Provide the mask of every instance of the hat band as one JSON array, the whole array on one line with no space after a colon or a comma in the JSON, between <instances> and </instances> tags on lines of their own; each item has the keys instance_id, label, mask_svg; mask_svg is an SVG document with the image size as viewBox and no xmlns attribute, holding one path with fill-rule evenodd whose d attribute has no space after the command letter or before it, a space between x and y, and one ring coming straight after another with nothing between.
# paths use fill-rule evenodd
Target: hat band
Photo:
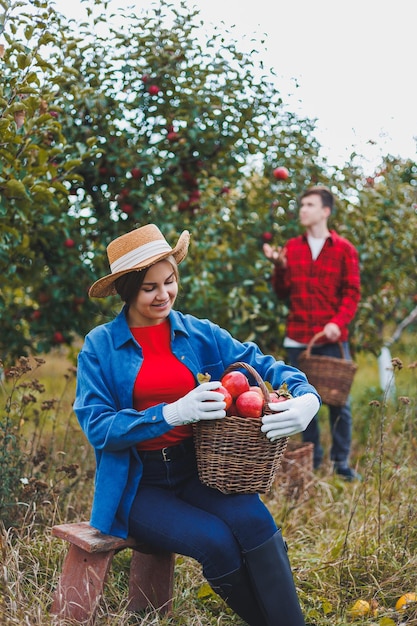
<instances>
[{"instance_id":1,"label":"hat band","mask_svg":"<svg viewBox=\"0 0 417 626\"><path fill-rule=\"evenodd\" d=\"M123 255L111 264L110 267L112 274L129 269L134 269L134 267L147 260L159 254L173 251L165 240L161 240L150 242L139 247Z\"/></svg>"}]
</instances>

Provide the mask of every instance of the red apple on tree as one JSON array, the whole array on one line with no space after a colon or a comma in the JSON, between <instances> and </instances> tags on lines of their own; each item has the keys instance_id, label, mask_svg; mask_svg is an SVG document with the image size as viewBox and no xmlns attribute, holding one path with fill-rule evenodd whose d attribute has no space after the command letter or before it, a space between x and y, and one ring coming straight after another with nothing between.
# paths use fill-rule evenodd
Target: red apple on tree
<instances>
[{"instance_id":1,"label":"red apple on tree","mask_svg":"<svg viewBox=\"0 0 417 626\"><path fill-rule=\"evenodd\" d=\"M143 175L141 168L135 167L133 169L132 167L130 174L131 172L132 178L133 178L137 180L141 178Z\"/></svg>"},{"instance_id":2,"label":"red apple on tree","mask_svg":"<svg viewBox=\"0 0 417 626\"><path fill-rule=\"evenodd\" d=\"M287 168L283 166L279 166L273 170L273 176L278 180L287 180L289 176L289 172Z\"/></svg>"},{"instance_id":3,"label":"red apple on tree","mask_svg":"<svg viewBox=\"0 0 417 626\"><path fill-rule=\"evenodd\" d=\"M181 200L178 204L178 210L180 211L184 211L190 208L190 200Z\"/></svg>"},{"instance_id":4,"label":"red apple on tree","mask_svg":"<svg viewBox=\"0 0 417 626\"><path fill-rule=\"evenodd\" d=\"M239 416L243 417L256 418L260 418L263 413L263 408L264 404L263 399L257 391L248 390L239 395L236 400L236 408Z\"/></svg>"},{"instance_id":5,"label":"red apple on tree","mask_svg":"<svg viewBox=\"0 0 417 626\"><path fill-rule=\"evenodd\" d=\"M178 140L179 136L179 134L178 133L174 131L171 131L167 133L167 138L169 142L174 142Z\"/></svg>"},{"instance_id":6,"label":"red apple on tree","mask_svg":"<svg viewBox=\"0 0 417 626\"><path fill-rule=\"evenodd\" d=\"M249 390L250 385L246 375L241 372L237 371L231 371L223 376L221 380L222 385L228 390L234 400L242 393Z\"/></svg>"},{"instance_id":7,"label":"red apple on tree","mask_svg":"<svg viewBox=\"0 0 417 626\"><path fill-rule=\"evenodd\" d=\"M73 248L75 245L75 241L73 239L69 238L67 238L64 243L64 246L68 248Z\"/></svg>"},{"instance_id":8,"label":"red apple on tree","mask_svg":"<svg viewBox=\"0 0 417 626\"><path fill-rule=\"evenodd\" d=\"M65 339L63 334L59 331L55 331L52 339L54 344L61 344L65 342Z\"/></svg>"},{"instance_id":9,"label":"red apple on tree","mask_svg":"<svg viewBox=\"0 0 417 626\"><path fill-rule=\"evenodd\" d=\"M159 86L154 84L153 84L149 86L148 91L149 94L154 96L158 94L160 90Z\"/></svg>"}]
</instances>

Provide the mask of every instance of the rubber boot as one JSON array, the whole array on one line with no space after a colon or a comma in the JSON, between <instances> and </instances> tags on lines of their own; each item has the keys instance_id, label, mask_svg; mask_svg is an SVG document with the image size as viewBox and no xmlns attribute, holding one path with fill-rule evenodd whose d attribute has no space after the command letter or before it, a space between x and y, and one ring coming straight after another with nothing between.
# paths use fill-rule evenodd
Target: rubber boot
<instances>
[{"instance_id":1,"label":"rubber boot","mask_svg":"<svg viewBox=\"0 0 417 626\"><path fill-rule=\"evenodd\" d=\"M268 626L264 618L256 597L252 588L251 582L245 567L243 567L224 576L215 579L207 580L215 592L227 603L230 608L250 626Z\"/></svg>"},{"instance_id":2,"label":"rubber boot","mask_svg":"<svg viewBox=\"0 0 417 626\"><path fill-rule=\"evenodd\" d=\"M252 585L265 618L266 626L305 626L305 622L303 617L294 582L285 544L279 529L271 538L261 545L245 553L245 560L250 577L252 581Z\"/></svg>"}]
</instances>

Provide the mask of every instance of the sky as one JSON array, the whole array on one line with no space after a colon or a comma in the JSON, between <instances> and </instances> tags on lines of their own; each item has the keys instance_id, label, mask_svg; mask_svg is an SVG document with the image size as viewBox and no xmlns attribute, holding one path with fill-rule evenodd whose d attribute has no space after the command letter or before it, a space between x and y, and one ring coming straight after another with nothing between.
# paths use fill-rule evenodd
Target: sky
<instances>
[{"instance_id":1,"label":"sky","mask_svg":"<svg viewBox=\"0 0 417 626\"><path fill-rule=\"evenodd\" d=\"M417 21L417 0L306 0L185 0L189 7L198 7L201 17L209 29L211 24L224 25L240 43L243 51L252 49L251 39L266 40L259 56L265 66L274 69L278 90L292 112L316 120L316 135L330 164L343 165L354 151L362 156L361 164L367 174L372 174L382 156L390 155L417 160L416 148L417 126L417 83L416 79L417 39L415 32ZM80 0L55 0L56 9L69 17L78 17L83 14ZM153 4L154 0L125 0L123 4L141 11ZM122 5L122 0L110 0L110 7ZM181 0L170 0L172 5L179 6Z\"/></svg>"}]
</instances>

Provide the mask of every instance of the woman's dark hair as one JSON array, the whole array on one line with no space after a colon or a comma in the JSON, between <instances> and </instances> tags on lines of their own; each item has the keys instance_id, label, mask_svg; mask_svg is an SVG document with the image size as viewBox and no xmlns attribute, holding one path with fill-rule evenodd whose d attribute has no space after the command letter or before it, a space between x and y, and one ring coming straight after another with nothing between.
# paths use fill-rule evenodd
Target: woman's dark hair
<instances>
[{"instance_id":1,"label":"woman's dark hair","mask_svg":"<svg viewBox=\"0 0 417 626\"><path fill-rule=\"evenodd\" d=\"M116 291L122 300L124 302L128 305L135 299L143 283L149 267L141 270L129 272L116 279L114 284ZM178 267L174 257L170 256L163 260L165 260L170 262L173 267L177 282L179 282L179 278Z\"/></svg>"}]
</instances>

